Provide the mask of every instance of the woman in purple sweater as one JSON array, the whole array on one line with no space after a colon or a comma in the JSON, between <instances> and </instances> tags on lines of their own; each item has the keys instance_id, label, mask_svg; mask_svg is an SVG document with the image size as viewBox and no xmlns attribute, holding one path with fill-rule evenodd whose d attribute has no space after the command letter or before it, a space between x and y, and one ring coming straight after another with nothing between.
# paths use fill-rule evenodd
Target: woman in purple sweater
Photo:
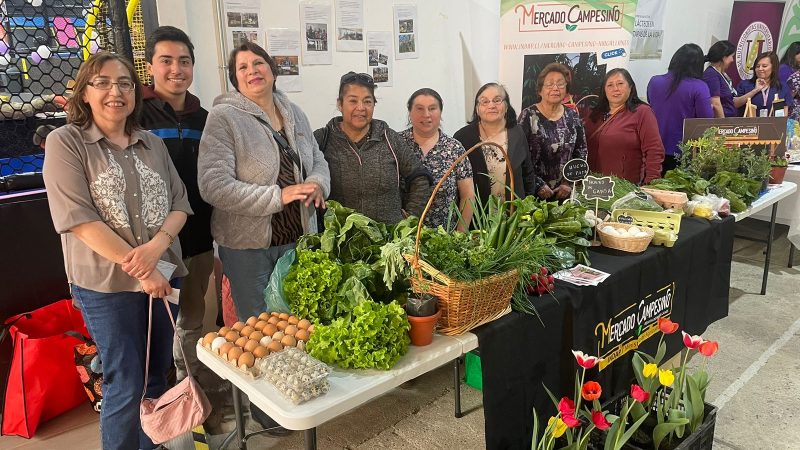
<instances>
[{"instance_id":1,"label":"woman in purple sweater","mask_svg":"<svg viewBox=\"0 0 800 450\"><path fill-rule=\"evenodd\" d=\"M665 157L662 167L662 173L677 167L680 150L678 146L682 139L684 118L710 118L714 116L711 104L709 88L702 79L705 56L699 45L689 43L680 47L672 57L666 74L652 77L647 88L647 96L658 122L659 129L665 152Z\"/></svg>"},{"instance_id":2,"label":"woman in purple sweater","mask_svg":"<svg viewBox=\"0 0 800 450\"><path fill-rule=\"evenodd\" d=\"M789 77L800 68L800 42L795 41L788 46L783 56L780 60L778 78L781 84L786 84Z\"/></svg>"}]
</instances>

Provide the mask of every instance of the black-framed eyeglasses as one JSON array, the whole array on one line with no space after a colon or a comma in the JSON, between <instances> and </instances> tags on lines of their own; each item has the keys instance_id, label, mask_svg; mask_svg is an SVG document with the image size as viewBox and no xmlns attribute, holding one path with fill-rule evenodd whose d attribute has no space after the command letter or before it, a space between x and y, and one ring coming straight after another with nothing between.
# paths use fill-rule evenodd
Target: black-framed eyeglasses
<instances>
[{"instance_id":1,"label":"black-framed eyeglasses","mask_svg":"<svg viewBox=\"0 0 800 450\"><path fill-rule=\"evenodd\" d=\"M369 85L373 85L374 81L373 77L368 74L364 73L349 72L342 76L340 80L340 84L346 84L354 82L359 82L364 83Z\"/></svg>"},{"instance_id":2,"label":"black-framed eyeglasses","mask_svg":"<svg viewBox=\"0 0 800 450\"><path fill-rule=\"evenodd\" d=\"M108 79L97 79L92 81L87 82L87 86L88 85L100 90L111 90L114 85L118 85L117 86L121 92L128 93L132 92L135 88L135 82L128 80L121 80L117 82L114 82Z\"/></svg>"}]
</instances>

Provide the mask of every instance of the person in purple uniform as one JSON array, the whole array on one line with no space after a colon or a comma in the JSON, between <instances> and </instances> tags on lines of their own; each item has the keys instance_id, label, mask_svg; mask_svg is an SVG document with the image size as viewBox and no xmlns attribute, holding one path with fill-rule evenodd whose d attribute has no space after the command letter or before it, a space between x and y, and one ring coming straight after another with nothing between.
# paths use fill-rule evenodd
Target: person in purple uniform
<instances>
[{"instance_id":1,"label":"person in purple uniform","mask_svg":"<svg viewBox=\"0 0 800 450\"><path fill-rule=\"evenodd\" d=\"M785 84L790 76L800 68L800 42L796 41L790 44L781 59L778 72L778 78L781 84Z\"/></svg>"},{"instance_id":2,"label":"person in purple uniform","mask_svg":"<svg viewBox=\"0 0 800 450\"><path fill-rule=\"evenodd\" d=\"M709 64L703 74L703 79L709 87L712 108L714 112L714 117L720 118L727 117L734 117L738 115L737 108L746 102L747 97L738 97L732 82L726 71L733 62L734 58L735 46L729 41L723 40L717 42L711 46L705 58Z\"/></svg>"},{"instance_id":3,"label":"person in purple uniform","mask_svg":"<svg viewBox=\"0 0 800 450\"><path fill-rule=\"evenodd\" d=\"M695 44L685 44L676 51L671 60L666 74L653 76L647 86L647 97L658 122L660 135L665 149L665 157L662 167L662 173L677 167L680 150L678 146L682 139L684 118L712 118L714 114L712 109L709 88L703 80L703 68L705 57L701 48Z\"/></svg>"},{"instance_id":4,"label":"person in purple uniform","mask_svg":"<svg viewBox=\"0 0 800 450\"><path fill-rule=\"evenodd\" d=\"M740 92L756 92L752 97L751 101L756 107L756 116L770 116L774 115L772 104L776 96L780 99L785 100L783 111L783 115L787 116L789 110L793 109L794 103L789 85L785 83L780 82L776 68L778 67L778 60L776 52L765 52L758 55L753 66L753 75L751 79L743 80L739 85L737 90ZM744 105L740 110L740 114L744 114Z\"/></svg>"}]
</instances>

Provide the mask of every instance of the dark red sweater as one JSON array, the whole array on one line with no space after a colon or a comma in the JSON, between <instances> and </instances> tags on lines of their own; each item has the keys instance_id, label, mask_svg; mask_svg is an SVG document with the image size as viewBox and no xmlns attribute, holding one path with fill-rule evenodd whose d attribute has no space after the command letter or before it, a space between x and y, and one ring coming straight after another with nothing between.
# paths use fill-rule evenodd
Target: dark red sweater
<instances>
[{"instance_id":1,"label":"dark red sweater","mask_svg":"<svg viewBox=\"0 0 800 450\"><path fill-rule=\"evenodd\" d=\"M591 171L607 175L614 175L628 180L636 184L646 184L661 175L661 167L664 157L664 149L655 116L648 105L639 105L633 113L625 109L615 115L599 132L595 133L603 121L593 122L589 116L584 119L588 148L588 160Z\"/></svg>"}]
</instances>

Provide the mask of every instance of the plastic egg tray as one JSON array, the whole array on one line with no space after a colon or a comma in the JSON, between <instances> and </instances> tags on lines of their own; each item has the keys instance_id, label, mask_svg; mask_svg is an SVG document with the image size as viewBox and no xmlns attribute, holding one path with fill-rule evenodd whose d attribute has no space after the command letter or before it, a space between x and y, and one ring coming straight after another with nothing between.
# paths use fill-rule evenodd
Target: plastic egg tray
<instances>
[{"instance_id":1,"label":"plastic egg tray","mask_svg":"<svg viewBox=\"0 0 800 450\"><path fill-rule=\"evenodd\" d=\"M330 373L330 367L302 351L296 348L287 348L282 351L271 354L260 363L260 370L266 380L273 384L280 393L288 400L296 405L327 393L329 389L329 383L327 378Z\"/></svg>"}]
</instances>

